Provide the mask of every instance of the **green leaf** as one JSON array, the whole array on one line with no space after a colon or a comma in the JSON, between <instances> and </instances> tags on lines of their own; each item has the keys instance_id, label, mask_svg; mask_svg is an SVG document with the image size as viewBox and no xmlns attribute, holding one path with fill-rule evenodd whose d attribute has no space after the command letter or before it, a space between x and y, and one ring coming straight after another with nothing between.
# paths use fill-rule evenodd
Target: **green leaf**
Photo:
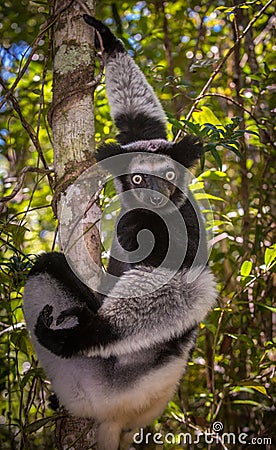
<instances>
[{"instance_id":1,"label":"green leaf","mask_svg":"<svg viewBox=\"0 0 276 450\"><path fill-rule=\"evenodd\" d=\"M218 227L222 225L228 224L230 222L228 221L219 220L216 220L212 221L212 226L214 227Z\"/></svg>"},{"instance_id":2,"label":"green leaf","mask_svg":"<svg viewBox=\"0 0 276 450\"><path fill-rule=\"evenodd\" d=\"M235 404L246 405L256 406L260 406L260 403L252 400L235 400L231 403Z\"/></svg>"},{"instance_id":3,"label":"green leaf","mask_svg":"<svg viewBox=\"0 0 276 450\"><path fill-rule=\"evenodd\" d=\"M58 418L58 416L53 416L49 417L37 420L34 422L25 427L24 428L25 432L29 433L33 433L35 432L46 425L51 422L55 422L56 418Z\"/></svg>"},{"instance_id":4,"label":"green leaf","mask_svg":"<svg viewBox=\"0 0 276 450\"><path fill-rule=\"evenodd\" d=\"M262 308L264 308L274 313L276 313L276 307L269 306L258 302L255 303L255 304Z\"/></svg>"},{"instance_id":5,"label":"green leaf","mask_svg":"<svg viewBox=\"0 0 276 450\"><path fill-rule=\"evenodd\" d=\"M255 132L256 131L246 130L240 130L245 133L254 135L258 137L259 138L260 137L259 133Z\"/></svg>"},{"instance_id":6,"label":"green leaf","mask_svg":"<svg viewBox=\"0 0 276 450\"><path fill-rule=\"evenodd\" d=\"M11 333L10 338L11 342L15 345L16 349L18 349L22 352L28 355L32 352L32 347L30 342L28 333L26 329L22 329L24 330L15 330Z\"/></svg>"},{"instance_id":7,"label":"green leaf","mask_svg":"<svg viewBox=\"0 0 276 450\"><path fill-rule=\"evenodd\" d=\"M28 370L28 371L21 380L20 386L22 387L20 388L24 388L32 376L33 377L37 377L43 379L44 375L44 372L42 368L34 368L36 369L32 369Z\"/></svg>"},{"instance_id":8,"label":"green leaf","mask_svg":"<svg viewBox=\"0 0 276 450\"><path fill-rule=\"evenodd\" d=\"M261 74L250 74L250 77L252 80L259 81L262 79Z\"/></svg>"},{"instance_id":9,"label":"green leaf","mask_svg":"<svg viewBox=\"0 0 276 450\"><path fill-rule=\"evenodd\" d=\"M202 192L200 193L195 193L194 195L197 200L202 200L206 199L220 201L224 201L224 199L207 193L202 193Z\"/></svg>"},{"instance_id":10,"label":"green leaf","mask_svg":"<svg viewBox=\"0 0 276 450\"><path fill-rule=\"evenodd\" d=\"M222 141L221 145L229 150L231 150L233 152L242 159L242 155L236 147L232 145L230 145L226 143L223 143Z\"/></svg>"},{"instance_id":11,"label":"green leaf","mask_svg":"<svg viewBox=\"0 0 276 450\"><path fill-rule=\"evenodd\" d=\"M246 381L240 382L238 386L233 387L232 391L236 391L243 390L242 388L252 389L257 391L266 396L268 395L265 387L259 383L254 381L252 381L248 380L250 381Z\"/></svg>"},{"instance_id":12,"label":"green leaf","mask_svg":"<svg viewBox=\"0 0 276 450\"><path fill-rule=\"evenodd\" d=\"M265 61L264 63L264 67L265 71L264 69L266 75L269 75L271 71L269 67Z\"/></svg>"},{"instance_id":13,"label":"green leaf","mask_svg":"<svg viewBox=\"0 0 276 450\"><path fill-rule=\"evenodd\" d=\"M183 121L184 123L192 132L193 133L197 135L200 134L200 128L199 124L196 124L192 122L188 121L184 119Z\"/></svg>"},{"instance_id":14,"label":"green leaf","mask_svg":"<svg viewBox=\"0 0 276 450\"><path fill-rule=\"evenodd\" d=\"M256 386L258 385L248 385L248 387L253 389L261 393L262 394L267 396L267 392L265 387L260 385Z\"/></svg>"},{"instance_id":15,"label":"green leaf","mask_svg":"<svg viewBox=\"0 0 276 450\"><path fill-rule=\"evenodd\" d=\"M199 175L198 180L204 179L215 180L221 181L222 179L225 183L225 178L228 178L228 175L224 172L218 170L212 169L210 169Z\"/></svg>"},{"instance_id":16,"label":"green leaf","mask_svg":"<svg viewBox=\"0 0 276 450\"><path fill-rule=\"evenodd\" d=\"M267 248L266 248L265 252L264 259L266 266L270 266L274 261L276 257L276 244L273 244L273 245Z\"/></svg>"},{"instance_id":17,"label":"green leaf","mask_svg":"<svg viewBox=\"0 0 276 450\"><path fill-rule=\"evenodd\" d=\"M217 326L211 323L206 323L204 324L206 328L207 329L214 335L216 334L217 330Z\"/></svg>"},{"instance_id":18,"label":"green leaf","mask_svg":"<svg viewBox=\"0 0 276 450\"><path fill-rule=\"evenodd\" d=\"M206 106L202 106L200 110L198 110L193 113L193 117L196 122L202 125L209 123L213 125L221 125L221 120L219 119L218 118L211 109Z\"/></svg>"},{"instance_id":19,"label":"green leaf","mask_svg":"<svg viewBox=\"0 0 276 450\"><path fill-rule=\"evenodd\" d=\"M170 123L178 129L184 131L184 128L180 121L179 121L176 119L172 117L169 117L168 119Z\"/></svg>"},{"instance_id":20,"label":"green leaf","mask_svg":"<svg viewBox=\"0 0 276 450\"><path fill-rule=\"evenodd\" d=\"M193 192L195 192L195 191L204 189L204 182L198 180L198 181L189 185L189 189Z\"/></svg>"},{"instance_id":21,"label":"green leaf","mask_svg":"<svg viewBox=\"0 0 276 450\"><path fill-rule=\"evenodd\" d=\"M240 271L241 275L244 277L246 277L250 275L252 268L252 262L248 260L245 260L242 264Z\"/></svg>"},{"instance_id":22,"label":"green leaf","mask_svg":"<svg viewBox=\"0 0 276 450\"><path fill-rule=\"evenodd\" d=\"M217 163L220 170L222 169L222 161L220 156L218 152L215 148L211 148L210 150L214 158Z\"/></svg>"}]
</instances>

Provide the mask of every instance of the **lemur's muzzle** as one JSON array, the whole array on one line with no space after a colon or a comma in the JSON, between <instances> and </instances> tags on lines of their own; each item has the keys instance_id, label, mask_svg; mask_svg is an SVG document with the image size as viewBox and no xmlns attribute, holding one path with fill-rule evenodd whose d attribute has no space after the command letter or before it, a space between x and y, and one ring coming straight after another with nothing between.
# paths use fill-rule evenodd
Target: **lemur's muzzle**
<instances>
[{"instance_id":1,"label":"lemur's muzzle","mask_svg":"<svg viewBox=\"0 0 276 450\"><path fill-rule=\"evenodd\" d=\"M151 185L151 188L149 192L149 198L150 204L156 208L162 207L163 206L167 203L170 192L169 191L169 190L165 188L167 187L163 180L160 180L153 178Z\"/></svg>"}]
</instances>

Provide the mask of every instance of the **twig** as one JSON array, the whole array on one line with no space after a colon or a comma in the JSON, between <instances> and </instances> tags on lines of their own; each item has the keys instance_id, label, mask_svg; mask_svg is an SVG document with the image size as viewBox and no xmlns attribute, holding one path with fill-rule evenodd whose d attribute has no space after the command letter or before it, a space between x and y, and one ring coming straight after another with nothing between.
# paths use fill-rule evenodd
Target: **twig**
<instances>
[{"instance_id":1,"label":"twig","mask_svg":"<svg viewBox=\"0 0 276 450\"><path fill-rule=\"evenodd\" d=\"M162 0L161 9L162 7L163 21L164 44L165 53L168 65L169 74L172 79L174 80L175 76L175 71L173 59L172 54L172 49L170 37L169 32L168 20L166 15L166 11L165 2L163 1ZM177 92L177 91L173 82L172 87L172 89L174 109L176 116L176 117L180 118L180 111L178 111L177 100L176 96Z\"/></svg>"},{"instance_id":2,"label":"twig","mask_svg":"<svg viewBox=\"0 0 276 450\"><path fill-rule=\"evenodd\" d=\"M235 100L223 94L217 93L207 93L203 95L202 98L209 97L218 97L230 102L241 109L246 113L259 125L260 125L260 121L256 118L252 112L245 108L242 104Z\"/></svg>"},{"instance_id":3,"label":"twig","mask_svg":"<svg viewBox=\"0 0 276 450\"><path fill-rule=\"evenodd\" d=\"M0 110L13 93L16 87L21 79L25 73L40 42L49 28L54 24L61 12L68 8L73 1L74 0L69 0L66 4L57 9L53 15L43 24L41 26L41 30L33 42L27 49L31 48L30 53L25 63L22 68L18 73L16 78L10 89L6 93L3 97L0 103ZM23 55L22 61L24 57Z\"/></svg>"},{"instance_id":4,"label":"twig","mask_svg":"<svg viewBox=\"0 0 276 450\"><path fill-rule=\"evenodd\" d=\"M3 334L8 333L14 331L16 329L21 329L26 327L25 323L21 322L23 323L19 322L21 323L14 324L5 328L4 330L0 331L0 336L5 335Z\"/></svg>"},{"instance_id":5,"label":"twig","mask_svg":"<svg viewBox=\"0 0 276 450\"><path fill-rule=\"evenodd\" d=\"M4 204L5 203L9 201L13 198L15 197L22 187L25 175L28 172L32 172L44 174L48 174L54 172L54 170L52 169L48 169L38 168L30 166L25 166L19 174L18 176L18 180L11 194L4 196L0 198L0 203Z\"/></svg>"},{"instance_id":6,"label":"twig","mask_svg":"<svg viewBox=\"0 0 276 450\"><path fill-rule=\"evenodd\" d=\"M205 11L202 11L201 13L201 17L200 24L197 30L197 38L196 43L193 50L194 56L194 57L191 61L189 67L190 69L192 65L196 59L196 55L199 48L200 41L203 39L204 39L205 29L205 21L208 14L208 11L211 6L212 6L213 2L213 0L210 0L206 5ZM202 48L201 50L204 56L204 54Z\"/></svg>"},{"instance_id":7,"label":"twig","mask_svg":"<svg viewBox=\"0 0 276 450\"><path fill-rule=\"evenodd\" d=\"M91 15L93 15L92 11L91 11L83 1L84 0L76 0L77 2L86 14ZM101 35L100 34L96 29L97 37L99 41L100 45L100 49L102 53L104 52L104 48ZM95 84L97 84L96 82Z\"/></svg>"},{"instance_id":8,"label":"twig","mask_svg":"<svg viewBox=\"0 0 276 450\"><path fill-rule=\"evenodd\" d=\"M91 15L92 15L92 11L88 8L87 4L85 3L81 0L76 0L77 2L86 14Z\"/></svg>"},{"instance_id":9,"label":"twig","mask_svg":"<svg viewBox=\"0 0 276 450\"><path fill-rule=\"evenodd\" d=\"M44 90L46 82L47 70L48 62L50 57L51 51L51 43L49 43L47 52L45 57L45 61L42 75L42 79L40 95L39 100L39 106L37 123L36 134L36 142L39 142L39 135L41 123L42 109L43 111L44 101Z\"/></svg>"},{"instance_id":10,"label":"twig","mask_svg":"<svg viewBox=\"0 0 276 450\"><path fill-rule=\"evenodd\" d=\"M231 47L213 72L205 85L199 95L195 100L191 108L186 117L186 121L190 119L196 107L199 102L204 96L212 83L229 57L234 51L244 37L252 27L254 24L264 12L273 2L273 0L269 0L263 7L252 19L245 28L243 32L238 36L233 46ZM176 140L181 136L182 130L179 130L175 139Z\"/></svg>"},{"instance_id":11,"label":"twig","mask_svg":"<svg viewBox=\"0 0 276 450\"><path fill-rule=\"evenodd\" d=\"M184 417L180 417L176 414L173 412L171 412L171 414L178 422L183 423L189 428L199 433L204 435L207 432L202 427L192 424L191 421L186 419L184 415ZM226 447L222 439L219 435L219 434L213 431L209 430L207 430L208 436L212 435L211 436L212 438L216 440L217 439L221 445L224 450L228 450L228 447Z\"/></svg>"},{"instance_id":12,"label":"twig","mask_svg":"<svg viewBox=\"0 0 276 450\"><path fill-rule=\"evenodd\" d=\"M48 170L48 166L43 154L38 137L38 133L35 133L35 132L33 128L26 120L21 111L19 104L17 100L12 93L11 95L10 93L10 99L14 109L18 115L23 127L27 132L30 138L38 153L39 157L41 160L45 170ZM53 185L53 180L51 176L50 175L51 171L47 173L50 186L52 187ZM4 89L7 89L5 84L1 77L0 78L0 83Z\"/></svg>"}]
</instances>

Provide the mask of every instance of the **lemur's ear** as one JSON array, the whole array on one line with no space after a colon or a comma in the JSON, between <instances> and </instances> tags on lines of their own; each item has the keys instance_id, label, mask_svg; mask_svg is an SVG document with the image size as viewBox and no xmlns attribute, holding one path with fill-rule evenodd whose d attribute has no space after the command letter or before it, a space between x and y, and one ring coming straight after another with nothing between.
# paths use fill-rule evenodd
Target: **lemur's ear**
<instances>
[{"instance_id":1,"label":"lemur's ear","mask_svg":"<svg viewBox=\"0 0 276 450\"><path fill-rule=\"evenodd\" d=\"M174 144L170 149L170 156L175 160L187 168L192 166L200 159L204 152L203 146L199 140L195 137L190 135L186 135L182 140Z\"/></svg>"},{"instance_id":2,"label":"lemur's ear","mask_svg":"<svg viewBox=\"0 0 276 450\"><path fill-rule=\"evenodd\" d=\"M116 165L116 161L108 159L114 156L120 155L124 152L123 151L121 147L118 143L105 143L101 145L100 145L95 155L96 161L101 163L102 167L107 170L111 173L113 173Z\"/></svg>"},{"instance_id":3,"label":"lemur's ear","mask_svg":"<svg viewBox=\"0 0 276 450\"><path fill-rule=\"evenodd\" d=\"M97 151L95 156L97 161L98 162L102 161L113 156L115 156L123 153L121 146L119 144L115 143L111 142L113 143L107 143L100 145Z\"/></svg>"}]
</instances>

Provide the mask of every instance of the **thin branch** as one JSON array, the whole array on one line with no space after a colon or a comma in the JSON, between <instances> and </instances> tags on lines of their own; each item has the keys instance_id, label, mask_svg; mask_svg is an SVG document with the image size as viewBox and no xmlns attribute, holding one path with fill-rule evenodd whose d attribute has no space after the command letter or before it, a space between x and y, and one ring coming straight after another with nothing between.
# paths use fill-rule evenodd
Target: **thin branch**
<instances>
[{"instance_id":1,"label":"thin branch","mask_svg":"<svg viewBox=\"0 0 276 450\"><path fill-rule=\"evenodd\" d=\"M19 322L21 323L14 324L5 328L4 330L0 331L0 336L5 335L3 334L8 333L14 331L16 329L21 329L26 327L25 323L21 322L23 323Z\"/></svg>"},{"instance_id":2,"label":"thin branch","mask_svg":"<svg viewBox=\"0 0 276 450\"><path fill-rule=\"evenodd\" d=\"M32 172L36 173L47 174L46 175L54 172L54 170L52 169L46 169L38 168L30 166L25 166L27 167L24 167L20 173L19 173L17 182L11 194L4 196L0 198L0 203L4 204L14 198L20 190L22 188L26 172Z\"/></svg>"},{"instance_id":3,"label":"thin branch","mask_svg":"<svg viewBox=\"0 0 276 450\"><path fill-rule=\"evenodd\" d=\"M213 0L210 0L206 5L205 11L202 11L201 14L201 18L199 27L197 29L197 34L196 43L193 49L194 57L191 61L189 68L190 68L196 59L196 54L199 48L200 42L200 41L204 39L205 33L206 32L205 21L208 14L209 9L213 4ZM204 56L204 54L203 49L201 47L201 50Z\"/></svg>"},{"instance_id":4,"label":"thin branch","mask_svg":"<svg viewBox=\"0 0 276 450\"><path fill-rule=\"evenodd\" d=\"M199 95L194 101L193 105L190 110L186 117L186 121L190 119L196 107L199 102L204 96L214 80L219 73L221 69L230 56L234 51L240 43L240 42L252 27L255 23L262 15L267 8L273 3L273 0L269 0L263 7L252 19L245 28L243 32L238 36L233 46L231 47L213 72L205 85ZM177 134L175 141L179 138L182 132L181 129Z\"/></svg>"},{"instance_id":5,"label":"thin branch","mask_svg":"<svg viewBox=\"0 0 276 450\"><path fill-rule=\"evenodd\" d=\"M173 81L175 77L175 71L173 59L172 54L172 49L170 37L169 32L168 20L166 15L165 2L163 1L162 0L161 9L162 7L163 21L164 44L165 53L168 65L169 74ZM172 85L172 89L174 109L176 115L179 119L179 113L177 103L177 99L176 97L177 91L173 83Z\"/></svg>"},{"instance_id":6,"label":"thin branch","mask_svg":"<svg viewBox=\"0 0 276 450\"><path fill-rule=\"evenodd\" d=\"M31 48L30 53L25 63L22 68L18 73L16 78L10 89L6 93L3 97L2 101L0 103L0 110L13 93L16 87L28 68L29 65L36 50L39 45L39 43L44 36L48 29L54 24L61 12L68 8L74 0L69 0L66 4L57 9L53 15L49 17L49 18L45 23L40 26L41 30L37 36L27 50ZM24 57L23 54L22 61Z\"/></svg>"},{"instance_id":7,"label":"thin branch","mask_svg":"<svg viewBox=\"0 0 276 450\"><path fill-rule=\"evenodd\" d=\"M37 123L36 134L36 142L39 142L39 135L41 123L41 119L44 103L44 90L46 82L47 70L48 62L50 58L51 50L51 43L49 43L44 63L44 66L42 75L42 79L40 95L39 100L39 106Z\"/></svg>"},{"instance_id":8,"label":"thin branch","mask_svg":"<svg viewBox=\"0 0 276 450\"><path fill-rule=\"evenodd\" d=\"M39 210L47 208L51 208L52 206L51 204L48 204L44 205L31 208L28 208L27 212L29 213L30 212ZM13 215L8 218L7 223L10 223L19 216L23 214L26 216L26 210L22 211L21 211Z\"/></svg>"},{"instance_id":9,"label":"thin branch","mask_svg":"<svg viewBox=\"0 0 276 450\"><path fill-rule=\"evenodd\" d=\"M228 447L226 447L222 439L219 435L219 434L214 431L207 429L207 430L202 427L193 424L190 420L185 417L181 417L173 412L171 412L171 414L174 418L176 420L181 423L184 423L187 427L192 429L199 433L204 435L207 431L209 437L210 435L212 436L215 441L217 439L220 443L223 449L224 450L228 450Z\"/></svg>"},{"instance_id":10,"label":"thin branch","mask_svg":"<svg viewBox=\"0 0 276 450\"><path fill-rule=\"evenodd\" d=\"M86 3L82 0L76 0L78 4L79 4L81 8L86 14L90 15L92 14L90 9L88 7Z\"/></svg>"},{"instance_id":11,"label":"thin branch","mask_svg":"<svg viewBox=\"0 0 276 450\"><path fill-rule=\"evenodd\" d=\"M260 125L260 121L256 118L252 112L245 108L242 104L235 100L223 94L217 93L207 93L202 96L202 99L208 97L218 97L230 102L241 109L246 113L259 125Z\"/></svg>"},{"instance_id":12,"label":"thin branch","mask_svg":"<svg viewBox=\"0 0 276 450\"><path fill-rule=\"evenodd\" d=\"M14 109L18 115L23 127L27 132L30 138L38 153L39 157L41 160L45 170L49 169L46 161L43 154L38 137L38 135L34 130L32 126L27 122L21 111L20 105L14 95L10 93L10 100ZM51 171L49 171L44 173L47 173L50 186L52 187L53 185L53 180L49 173L53 172ZM1 77L0 78L0 83L4 89L7 89L5 84Z\"/></svg>"}]
</instances>

